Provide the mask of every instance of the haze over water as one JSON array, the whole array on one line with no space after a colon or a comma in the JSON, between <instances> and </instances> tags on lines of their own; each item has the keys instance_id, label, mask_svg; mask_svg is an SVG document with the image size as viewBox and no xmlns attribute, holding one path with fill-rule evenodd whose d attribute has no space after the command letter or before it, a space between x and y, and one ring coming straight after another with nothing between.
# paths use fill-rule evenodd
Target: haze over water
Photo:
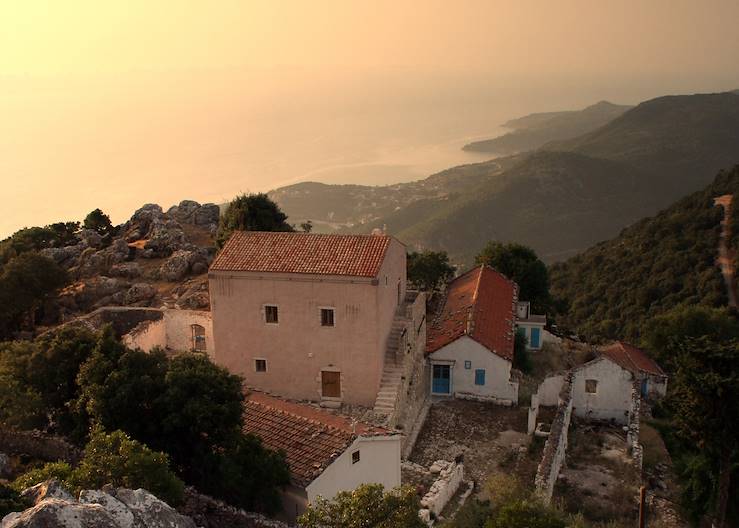
<instances>
[{"instance_id":1,"label":"haze over water","mask_svg":"<svg viewBox=\"0 0 739 528\"><path fill-rule=\"evenodd\" d=\"M734 62L739 48L728 12L739 11L734 3L714 1L722 16L703 3L655 1L649 4L564 2L555 7L542 3L485 2L377 4L372 8L352 3L291 3L224 2L210 11L191 3L163 2L155 8L138 1L103 7L83 1L62 4L32 2L0 5L0 168L4 214L0 216L0 238L21 227L81 218L98 206L120 223L143 203L156 202L165 208L185 198L222 203L240 192L263 191L304 180L338 183L386 184L414 180L455 165L480 161L489 157L460 151L465 142L498 135L502 121L530 112L580 108L604 99L617 103L632 103L663 94L720 91L739 88L739 72ZM635 31L646 34L636 49L629 35Z\"/></svg>"}]
</instances>

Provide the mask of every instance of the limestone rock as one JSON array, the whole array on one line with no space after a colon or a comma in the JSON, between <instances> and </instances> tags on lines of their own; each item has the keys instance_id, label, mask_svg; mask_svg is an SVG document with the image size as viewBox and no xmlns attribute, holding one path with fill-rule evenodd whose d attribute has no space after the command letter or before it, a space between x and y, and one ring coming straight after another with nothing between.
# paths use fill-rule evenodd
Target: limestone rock
<instances>
[{"instance_id":1,"label":"limestone rock","mask_svg":"<svg viewBox=\"0 0 739 528\"><path fill-rule=\"evenodd\" d=\"M157 295L157 289L153 286L147 283L136 283L128 289L125 295L125 300L126 304L132 304L150 300Z\"/></svg>"},{"instance_id":2,"label":"limestone rock","mask_svg":"<svg viewBox=\"0 0 739 528\"><path fill-rule=\"evenodd\" d=\"M50 479L24 490L21 495L25 498L30 500L35 505L39 504L42 501L48 499L58 499L66 501L70 501L74 500L71 494L66 489L65 490L57 479Z\"/></svg>"},{"instance_id":3,"label":"limestone rock","mask_svg":"<svg viewBox=\"0 0 739 528\"><path fill-rule=\"evenodd\" d=\"M186 276L190 268L190 263L192 256L192 252L181 250L171 255L162 265L159 270L160 275L163 280L174 282L181 280Z\"/></svg>"},{"instance_id":4,"label":"limestone rock","mask_svg":"<svg viewBox=\"0 0 739 528\"><path fill-rule=\"evenodd\" d=\"M82 229L77 235L87 246L98 249L103 246L103 240L101 235L95 231L91 229Z\"/></svg>"},{"instance_id":5,"label":"limestone rock","mask_svg":"<svg viewBox=\"0 0 739 528\"><path fill-rule=\"evenodd\" d=\"M195 523L191 519L180 514L167 504L145 490L141 489L133 490L122 488L116 490L112 493L115 498L126 506L133 515L135 520L135 527L139 526L149 528L168 528L172 527L181 528L196 528Z\"/></svg>"},{"instance_id":6,"label":"limestone rock","mask_svg":"<svg viewBox=\"0 0 739 528\"><path fill-rule=\"evenodd\" d=\"M134 528L135 516L127 507L127 506L117 499L104 491L96 490L84 490L80 493L79 502L83 504L97 504L103 507L112 517L118 526L122 528Z\"/></svg>"},{"instance_id":7,"label":"limestone rock","mask_svg":"<svg viewBox=\"0 0 739 528\"><path fill-rule=\"evenodd\" d=\"M76 502L53 498L43 500L33 507L22 512L10 514L3 519L2 528L45 528L58 527L81 528L120 528L111 515L101 505L87 505Z\"/></svg>"},{"instance_id":8,"label":"limestone rock","mask_svg":"<svg viewBox=\"0 0 739 528\"><path fill-rule=\"evenodd\" d=\"M206 204L203 204L199 209L195 211L194 218L194 225L207 226L218 225L220 218L220 209L217 204L210 203Z\"/></svg>"},{"instance_id":9,"label":"limestone rock","mask_svg":"<svg viewBox=\"0 0 739 528\"><path fill-rule=\"evenodd\" d=\"M158 219L153 221L150 229L146 236L148 239L144 246L144 250L152 250L146 254L156 258L167 257L184 246L187 242L185 234L181 226L177 221L171 220L166 221ZM142 252L142 256L147 255Z\"/></svg>"},{"instance_id":10,"label":"limestone rock","mask_svg":"<svg viewBox=\"0 0 739 528\"><path fill-rule=\"evenodd\" d=\"M133 278L137 278L141 276L142 272L141 267L137 262L123 262L112 266L108 274L113 277Z\"/></svg>"}]
</instances>

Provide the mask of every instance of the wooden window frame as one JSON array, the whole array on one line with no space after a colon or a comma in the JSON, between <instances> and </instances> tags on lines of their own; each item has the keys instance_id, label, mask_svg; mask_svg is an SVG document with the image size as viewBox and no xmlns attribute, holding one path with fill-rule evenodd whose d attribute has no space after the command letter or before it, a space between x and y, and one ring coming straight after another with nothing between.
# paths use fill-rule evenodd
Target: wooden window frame
<instances>
[{"instance_id":1,"label":"wooden window frame","mask_svg":"<svg viewBox=\"0 0 739 528\"><path fill-rule=\"evenodd\" d=\"M268 371L268 367L267 360L264 358L254 358L254 371L257 373L265 373ZM259 368L260 362L264 365L264 368L260 370Z\"/></svg>"},{"instance_id":2,"label":"wooden window frame","mask_svg":"<svg viewBox=\"0 0 739 528\"><path fill-rule=\"evenodd\" d=\"M321 328L334 328L336 325L336 311L334 307L325 306L327 307L319 307L319 320ZM331 324L324 324L324 312L329 313L330 311L330 320Z\"/></svg>"},{"instance_id":3,"label":"wooden window frame","mask_svg":"<svg viewBox=\"0 0 739 528\"><path fill-rule=\"evenodd\" d=\"M273 304L264 304L263 307L263 316L265 324L274 325L279 325L279 320L280 318L279 314L280 310L279 309L279 305ZM269 312L269 308L274 308L274 321L270 321Z\"/></svg>"}]
</instances>

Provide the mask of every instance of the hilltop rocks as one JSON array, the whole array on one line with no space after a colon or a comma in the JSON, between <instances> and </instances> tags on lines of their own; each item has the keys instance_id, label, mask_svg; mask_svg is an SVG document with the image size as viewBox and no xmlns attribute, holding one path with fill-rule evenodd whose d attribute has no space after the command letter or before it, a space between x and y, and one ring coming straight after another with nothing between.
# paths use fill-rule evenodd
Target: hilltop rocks
<instances>
[{"instance_id":1,"label":"hilltop rocks","mask_svg":"<svg viewBox=\"0 0 739 528\"><path fill-rule=\"evenodd\" d=\"M163 263L159 270L161 278L168 281L178 281L184 278L188 273L190 266L191 252L185 251L177 251Z\"/></svg>"},{"instance_id":2,"label":"hilltop rocks","mask_svg":"<svg viewBox=\"0 0 739 528\"><path fill-rule=\"evenodd\" d=\"M46 528L54 526L65 526L83 528L195 528L195 522L190 518L180 514L164 502L143 489L133 490L106 486L101 490L83 490L77 501L55 481L51 480L24 491L24 495L33 497L35 505L25 511L8 514L2 521L2 528Z\"/></svg>"},{"instance_id":3,"label":"hilltop rocks","mask_svg":"<svg viewBox=\"0 0 739 528\"><path fill-rule=\"evenodd\" d=\"M153 286L147 283L136 283L130 288L128 290L125 295L125 303L128 305L138 304L145 301L149 301L157 295L157 289Z\"/></svg>"},{"instance_id":4,"label":"hilltop rocks","mask_svg":"<svg viewBox=\"0 0 739 528\"><path fill-rule=\"evenodd\" d=\"M172 218L183 224L190 224L207 227L217 226L220 216L220 210L217 205L210 203L201 205L195 201L189 200L183 200L179 205L173 206L167 211L167 215Z\"/></svg>"}]
</instances>

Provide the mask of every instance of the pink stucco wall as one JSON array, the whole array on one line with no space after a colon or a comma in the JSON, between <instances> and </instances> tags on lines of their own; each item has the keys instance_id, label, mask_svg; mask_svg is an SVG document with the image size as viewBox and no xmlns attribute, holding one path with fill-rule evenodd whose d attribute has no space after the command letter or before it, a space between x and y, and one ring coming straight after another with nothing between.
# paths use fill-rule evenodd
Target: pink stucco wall
<instances>
[{"instance_id":1,"label":"pink stucco wall","mask_svg":"<svg viewBox=\"0 0 739 528\"><path fill-rule=\"evenodd\" d=\"M321 370L332 370L341 372L342 400L348 403L370 406L374 403L382 371L385 347L397 304L397 284L401 283L401 296L405 296L405 247L393 239L376 280L355 277L243 272L210 272L210 291L216 362L245 377L247 385L285 397L317 401L321 399ZM320 308L335 308L335 327L322 327L320 323ZM264 317L264 305L278 305L279 324L266 324ZM255 359L266 359L268 372L255 372Z\"/></svg>"}]
</instances>

